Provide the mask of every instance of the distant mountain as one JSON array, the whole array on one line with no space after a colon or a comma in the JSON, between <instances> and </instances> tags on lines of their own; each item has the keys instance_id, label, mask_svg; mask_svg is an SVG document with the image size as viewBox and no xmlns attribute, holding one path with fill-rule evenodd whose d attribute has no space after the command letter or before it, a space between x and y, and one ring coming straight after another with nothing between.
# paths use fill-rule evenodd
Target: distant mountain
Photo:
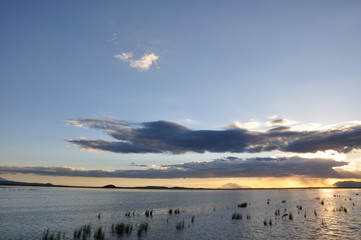
<instances>
[{"instance_id":1,"label":"distant mountain","mask_svg":"<svg viewBox=\"0 0 361 240\"><path fill-rule=\"evenodd\" d=\"M44 184L42 183L30 183L24 182L10 181L6 179L2 178L0 178L0 185L11 186L54 186L53 184L49 183Z\"/></svg>"},{"instance_id":2,"label":"distant mountain","mask_svg":"<svg viewBox=\"0 0 361 240\"><path fill-rule=\"evenodd\" d=\"M235 183L228 183L223 185L219 188L224 189L248 189L251 187L245 186L240 186L239 184Z\"/></svg>"},{"instance_id":3,"label":"distant mountain","mask_svg":"<svg viewBox=\"0 0 361 240\"><path fill-rule=\"evenodd\" d=\"M341 181L337 182L333 185L336 187L352 188L361 188L361 182L355 181Z\"/></svg>"}]
</instances>

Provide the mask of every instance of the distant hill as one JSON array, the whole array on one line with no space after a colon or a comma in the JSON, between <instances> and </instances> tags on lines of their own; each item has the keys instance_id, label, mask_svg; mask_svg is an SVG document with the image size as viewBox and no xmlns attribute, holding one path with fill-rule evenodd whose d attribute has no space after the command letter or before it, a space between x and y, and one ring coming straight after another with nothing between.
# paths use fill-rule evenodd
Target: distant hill
<instances>
[{"instance_id":1,"label":"distant hill","mask_svg":"<svg viewBox=\"0 0 361 240\"><path fill-rule=\"evenodd\" d=\"M246 186L240 186L239 184L235 183L228 183L223 185L219 188L224 189L250 189L250 187Z\"/></svg>"},{"instance_id":2,"label":"distant hill","mask_svg":"<svg viewBox=\"0 0 361 240\"><path fill-rule=\"evenodd\" d=\"M6 179L2 178L0 178L0 185L11 186L47 186L51 187L49 186L54 186L53 184L49 183L44 184L42 183L30 183L24 182L10 181Z\"/></svg>"},{"instance_id":3,"label":"distant hill","mask_svg":"<svg viewBox=\"0 0 361 240\"><path fill-rule=\"evenodd\" d=\"M110 184L111 185L106 185L101 188L118 188L114 185Z\"/></svg>"}]
</instances>

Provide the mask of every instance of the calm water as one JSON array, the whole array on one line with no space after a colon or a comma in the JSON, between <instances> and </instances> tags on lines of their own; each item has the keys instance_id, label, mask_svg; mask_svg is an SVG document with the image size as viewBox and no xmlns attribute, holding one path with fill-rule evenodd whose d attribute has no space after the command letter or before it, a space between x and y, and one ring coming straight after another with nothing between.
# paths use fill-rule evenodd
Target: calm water
<instances>
[{"instance_id":1,"label":"calm water","mask_svg":"<svg viewBox=\"0 0 361 240\"><path fill-rule=\"evenodd\" d=\"M51 234L61 232L61 239L73 239L73 231L89 223L93 232L100 227L105 231L105 239L120 239L111 232L112 224L123 222L133 224L133 230L131 235L124 235L121 239L138 239L137 230L140 224L144 222L148 222L148 230L140 239L293 239L361 239L361 189L315 190L290 190L286 191L272 190L215 191L151 190L78 189L19 187L8 188L2 187L0 191L0 239L42 239L44 232L48 229ZM181 214L168 214L169 209L179 209ZM234 213L242 214L242 219L236 220L231 218ZM153 217L145 217L145 210L153 210ZM238 208L238 204L248 202L247 208ZM184 222L184 228L176 229L177 224ZM281 216L275 216L278 209ZM130 216L124 216L130 211Z\"/></svg>"}]
</instances>

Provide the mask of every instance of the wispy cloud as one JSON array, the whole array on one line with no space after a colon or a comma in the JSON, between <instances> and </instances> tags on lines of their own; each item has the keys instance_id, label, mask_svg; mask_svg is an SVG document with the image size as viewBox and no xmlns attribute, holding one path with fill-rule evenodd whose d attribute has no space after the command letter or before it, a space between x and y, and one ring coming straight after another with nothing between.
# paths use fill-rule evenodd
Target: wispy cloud
<instances>
[{"instance_id":1,"label":"wispy cloud","mask_svg":"<svg viewBox=\"0 0 361 240\"><path fill-rule=\"evenodd\" d=\"M155 53L147 53L138 59L134 59L134 56L132 52L124 52L113 56L115 58L125 62L129 63L129 66L133 68L137 69L141 71L149 70L151 66L157 62L159 58Z\"/></svg>"},{"instance_id":2,"label":"wispy cloud","mask_svg":"<svg viewBox=\"0 0 361 240\"><path fill-rule=\"evenodd\" d=\"M121 53L114 56L114 58L120 59L120 60L128 62L130 58L134 57L133 56L133 53L129 52L127 53L123 52L125 53Z\"/></svg>"},{"instance_id":3,"label":"wispy cloud","mask_svg":"<svg viewBox=\"0 0 361 240\"><path fill-rule=\"evenodd\" d=\"M297 122L288 120L289 119L278 118L277 119L273 119L268 122L267 125L270 126L280 126L293 125L297 124Z\"/></svg>"},{"instance_id":4,"label":"wispy cloud","mask_svg":"<svg viewBox=\"0 0 361 240\"><path fill-rule=\"evenodd\" d=\"M261 124L259 122L255 121L251 121L242 123L238 121L235 121L225 127L234 128L248 129L249 130L254 129L260 126Z\"/></svg>"},{"instance_id":5,"label":"wispy cloud","mask_svg":"<svg viewBox=\"0 0 361 240\"><path fill-rule=\"evenodd\" d=\"M353 150L361 149L361 122L359 121L329 126L314 130L304 130L300 129L294 130L290 127L284 126L278 126L263 131L259 131L236 128L230 128L218 130L193 130L175 122L163 121L136 123L128 121L96 120L97 119L75 119L67 121L69 125L98 129L103 131L115 140L107 140L67 139L68 142L87 150L97 150L108 151L118 153L162 153L181 154L189 152L202 153L206 152L223 153L227 152L236 153L242 153L246 152L253 153L276 151L300 153L314 153L320 151L332 150L342 153L347 153Z\"/></svg>"},{"instance_id":6,"label":"wispy cloud","mask_svg":"<svg viewBox=\"0 0 361 240\"><path fill-rule=\"evenodd\" d=\"M79 169L67 167L22 167L0 166L0 173L5 174L31 174L51 176L97 177L104 178L160 178L164 179L179 178L218 178L241 177L278 177L305 176L315 178L329 178L360 177L360 175L356 175L349 172L346 174L341 174L333 168L343 166L348 163L327 159L313 159L296 157L284 158L254 158L242 159L234 157L228 157L207 162L190 162L182 164L165 165L155 168L148 168L144 170L116 170L112 171Z\"/></svg>"}]
</instances>

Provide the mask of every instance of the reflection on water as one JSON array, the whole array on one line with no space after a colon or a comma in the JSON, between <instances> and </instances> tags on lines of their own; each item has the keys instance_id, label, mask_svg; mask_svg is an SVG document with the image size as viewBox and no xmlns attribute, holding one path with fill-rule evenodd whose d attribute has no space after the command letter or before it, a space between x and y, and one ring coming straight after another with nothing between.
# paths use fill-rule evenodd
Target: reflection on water
<instances>
[{"instance_id":1,"label":"reflection on water","mask_svg":"<svg viewBox=\"0 0 361 240\"><path fill-rule=\"evenodd\" d=\"M148 230L143 230L140 239L296 239L359 239L361 232L361 190L355 189L295 190L221 190L217 191L169 190L126 190L104 189L19 188L0 188L0 233L1 239L41 239L47 230L51 233L59 233L60 239L74 239L74 233L83 227L88 226L93 240L94 233L100 229L104 232L105 239L119 239L115 229L127 226L132 229L122 233L122 239L138 239L138 231L146 226Z\"/></svg>"}]
</instances>

